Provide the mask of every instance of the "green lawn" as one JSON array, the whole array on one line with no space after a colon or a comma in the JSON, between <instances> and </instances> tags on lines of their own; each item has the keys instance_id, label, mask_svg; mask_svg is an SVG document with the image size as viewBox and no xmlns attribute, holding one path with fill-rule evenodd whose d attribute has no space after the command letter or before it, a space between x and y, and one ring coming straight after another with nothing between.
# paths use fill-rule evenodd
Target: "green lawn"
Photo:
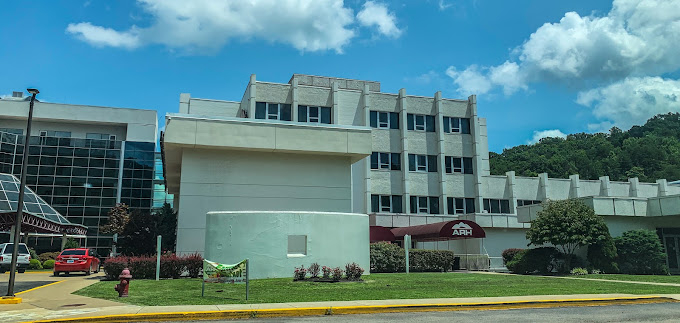
<instances>
[{"instance_id":1,"label":"green lawn","mask_svg":"<svg viewBox=\"0 0 680 323\"><path fill-rule=\"evenodd\" d=\"M680 276L676 275L675 276L665 275L637 275L615 274L589 274L591 275L575 276L571 276L569 277L584 278L606 279L608 280L635 281L646 282L669 283L673 283L680 284Z\"/></svg>"},{"instance_id":2,"label":"green lawn","mask_svg":"<svg viewBox=\"0 0 680 323\"><path fill-rule=\"evenodd\" d=\"M385 299L449 298L536 295L630 293L631 294L680 294L680 287L572 280L533 276L454 273L414 273L410 274L375 274L364 276L365 282L341 283L326 283L294 282L290 279L271 279L253 280L250 285L250 299L248 303L264 303ZM114 289L115 281L100 282L75 292L75 294L141 305L184 305L245 303L245 285L215 284L206 284L206 296L201 299L201 279L178 279L176 280L133 280L130 285L130 298L118 298Z\"/></svg>"}]
</instances>

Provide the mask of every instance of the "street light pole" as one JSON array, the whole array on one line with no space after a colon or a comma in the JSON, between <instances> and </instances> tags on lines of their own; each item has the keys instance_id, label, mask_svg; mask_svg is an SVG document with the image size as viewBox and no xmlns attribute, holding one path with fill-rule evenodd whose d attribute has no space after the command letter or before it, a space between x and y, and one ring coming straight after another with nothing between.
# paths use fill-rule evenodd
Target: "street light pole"
<instances>
[{"instance_id":1,"label":"street light pole","mask_svg":"<svg viewBox=\"0 0 680 323\"><path fill-rule=\"evenodd\" d=\"M32 96L30 101L28 118L27 123L27 128L25 136L24 148L22 158L21 174L17 207L16 218L15 222L14 243L11 261L10 272L10 277L8 287L7 296L14 297L14 289L16 274L16 269L22 222L24 194L25 191L29 144L34 104L36 96L39 92L37 89L26 89Z\"/></svg>"}]
</instances>

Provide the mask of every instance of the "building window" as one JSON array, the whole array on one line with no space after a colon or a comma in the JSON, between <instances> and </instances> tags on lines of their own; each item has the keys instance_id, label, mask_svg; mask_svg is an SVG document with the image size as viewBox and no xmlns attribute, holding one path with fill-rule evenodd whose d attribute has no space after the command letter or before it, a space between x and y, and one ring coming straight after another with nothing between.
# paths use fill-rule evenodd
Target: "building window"
<instances>
[{"instance_id":1,"label":"building window","mask_svg":"<svg viewBox=\"0 0 680 323\"><path fill-rule=\"evenodd\" d=\"M510 214L509 200L505 199L483 199L483 205L484 209L487 213L506 214Z\"/></svg>"},{"instance_id":2,"label":"building window","mask_svg":"<svg viewBox=\"0 0 680 323\"><path fill-rule=\"evenodd\" d=\"M393 153L373 152L371 156L371 169L378 169L397 170L401 170L400 159L400 153Z\"/></svg>"},{"instance_id":3,"label":"building window","mask_svg":"<svg viewBox=\"0 0 680 323\"><path fill-rule=\"evenodd\" d=\"M475 202L474 198L461 198L447 197L447 208L448 214L468 214L475 213Z\"/></svg>"},{"instance_id":4,"label":"building window","mask_svg":"<svg viewBox=\"0 0 680 323\"><path fill-rule=\"evenodd\" d=\"M543 201L537 200L517 200L517 206L523 206L537 204L539 204Z\"/></svg>"},{"instance_id":5,"label":"building window","mask_svg":"<svg viewBox=\"0 0 680 323\"><path fill-rule=\"evenodd\" d=\"M23 135L23 129L11 128L0 128L0 132L11 133L9 134L19 135Z\"/></svg>"},{"instance_id":6,"label":"building window","mask_svg":"<svg viewBox=\"0 0 680 323\"><path fill-rule=\"evenodd\" d=\"M288 252L287 252L289 256L303 256L307 254L307 235L288 235Z\"/></svg>"},{"instance_id":7,"label":"building window","mask_svg":"<svg viewBox=\"0 0 680 323\"><path fill-rule=\"evenodd\" d=\"M291 121L291 104L276 103L256 102L255 119L263 119L276 120Z\"/></svg>"},{"instance_id":8,"label":"building window","mask_svg":"<svg viewBox=\"0 0 680 323\"><path fill-rule=\"evenodd\" d=\"M385 213L383 212L392 213L403 213L403 207L402 196L398 195L371 195L371 211L374 213Z\"/></svg>"},{"instance_id":9,"label":"building window","mask_svg":"<svg viewBox=\"0 0 680 323\"><path fill-rule=\"evenodd\" d=\"M70 138L71 136L71 132L65 131L58 131L46 130L48 131L43 130L39 132L41 136L53 137L62 138Z\"/></svg>"},{"instance_id":10,"label":"building window","mask_svg":"<svg viewBox=\"0 0 680 323\"><path fill-rule=\"evenodd\" d=\"M429 132L435 132L435 120L434 116L428 115L412 114L408 114L407 117L408 130L422 131Z\"/></svg>"},{"instance_id":11,"label":"building window","mask_svg":"<svg viewBox=\"0 0 680 323\"><path fill-rule=\"evenodd\" d=\"M370 126L374 128L399 129L399 114L394 112L386 112L370 111Z\"/></svg>"},{"instance_id":12,"label":"building window","mask_svg":"<svg viewBox=\"0 0 680 323\"><path fill-rule=\"evenodd\" d=\"M419 172L437 172L437 155L423 155L409 154L409 170Z\"/></svg>"},{"instance_id":13,"label":"building window","mask_svg":"<svg viewBox=\"0 0 680 323\"><path fill-rule=\"evenodd\" d=\"M410 212L413 214L440 214L439 207L439 198L430 196L431 197L423 196L410 196Z\"/></svg>"},{"instance_id":14,"label":"building window","mask_svg":"<svg viewBox=\"0 0 680 323\"><path fill-rule=\"evenodd\" d=\"M472 158L468 157L459 157L445 156L445 171L449 174L456 173L473 174Z\"/></svg>"},{"instance_id":15,"label":"building window","mask_svg":"<svg viewBox=\"0 0 680 323\"><path fill-rule=\"evenodd\" d=\"M443 120L444 133L455 133L470 134L470 119L468 118L448 117L444 117Z\"/></svg>"},{"instance_id":16,"label":"building window","mask_svg":"<svg viewBox=\"0 0 680 323\"><path fill-rule=\"evenodd\" d=\"M103 140L109 140L111 136L112 135L100 133L87 133L86 135L86 139ZM115 139L115 136L114 137Z\"/></svg>"},{"instance_id":17,"label":"building window","mask_svg":"<svg viewBox=\"0 0 680 323\"><path fill-rule=\"evenodd\" d=\"M304 106L300 105L298 108L298 121L301 122L315 123L326 124L331 124L331 107L320 107Z\"/></svg>"}]
</instances>

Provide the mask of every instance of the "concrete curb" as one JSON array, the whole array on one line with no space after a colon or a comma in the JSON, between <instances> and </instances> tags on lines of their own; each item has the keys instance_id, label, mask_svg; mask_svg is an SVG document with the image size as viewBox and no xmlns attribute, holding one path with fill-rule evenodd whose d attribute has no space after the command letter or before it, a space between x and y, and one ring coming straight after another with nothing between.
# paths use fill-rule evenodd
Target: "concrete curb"
<instances>
[{"instance_id":1,"label":"concrete curb","mask_svg":"<svg viewBox=\"0 0 680 323\"><path fill-rule=\"evenodd\" d=\"M444 304L419 304L326 307L266 309L182 312L169 312L113 315L46 320L30 321L32 323L67 323L114 322L145 321L174 321L262 318L283 317L358 314L408 312L455 311L486 310L498 310L528 308L541 308L583 306L594 306L680 302L672 298L656 296L640 296L634 297L552 300L511 301L505 302L456 303Z\"/></svg>"},{"instance_id":2,"label":"concrete curb","mask_svg":"<svg viewBox=\"0 0 680 323\"><path fill-rule=\"evenodd\" d=\"M0 304L18 304L22 303L22 298L18 297L4 296L2 297L0 297Z\"/></svg>"}]
</instances>

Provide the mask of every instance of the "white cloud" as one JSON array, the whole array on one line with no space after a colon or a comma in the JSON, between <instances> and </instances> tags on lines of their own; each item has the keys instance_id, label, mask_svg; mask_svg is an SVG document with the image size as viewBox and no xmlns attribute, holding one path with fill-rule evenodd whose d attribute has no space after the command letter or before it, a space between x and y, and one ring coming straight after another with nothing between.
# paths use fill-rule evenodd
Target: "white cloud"
<instances>
[{"instance_id":1,"label":"white cloud","mask_svg":"<svg viewBox=\"0 0 680 323\"><path fill-rule=\"evenodd\" d=\"M589 125L590 130L604 131L615 125L623 129L627 129L633 125L643 124L648 119L657 114L672 112L680 112L680 80L664 79L660 77L630 77L621 81L605 86L586 91L578 92L577 103L592 108L592 113L601 123Z\"/></svg>"},{"instance_id":2,"label":"white cloud","mask_svg":"<svg viewBox=\"0 0 680 323\"><path fill-rule=\"evenodd\" d=\"M74 35L78 38L96 47L103 47L107 46L116 47L121 47L130 49L134 49L140 45L139 37L137 32L137 28L133 26L129 31L123 32L119 32L112 29L98 26L95 26L88 22L82 22L84 23L73 24L69 24L66 30L69 33Z\"/></svg>"},{"instance_id":3,"label":"white cloud","mask_svg":"<svg viewBox=\"0 0 680 323\"><path fill-rule=\"evenodd\" d=\"M547 81L580 86L587 83L618 80L631 76L657 75L677 70L680 66L680 22L680 0L615 0L611 11L605 16L581 16L575 12L567 12L559 22L543 24L520 46L511 51L516 59L494 67L473 67L495 87L502 87L507 95L521 89L526 89L529 82ZM522 76L512 82L513 74ZM498 75L494 75L494 71L504 71Z\"/></svg>"},{"instance_id":4,"label":"white cloud","mask_svg":"<svg viewBox=\"0 0 680 323\"><path fill-rule=\"evenodd\" d=\"M447 4L445 0L439 0L438 5L440 11L443 11L453 6L452 4L448 3Z\"/></svg>"},{"instance_id":5,"label":"white cloud","mask_svg":"<svg viewBox=\"0 0 680 323\"><path fill-rule=\"evenodd\" d=\"M155 43L190 52L218 50L231 40L261 39L272 42L288 44L301 51L317 51L332 50L340 53L357 34L356 25L357 19L363 25L376 26L380 33L392 37L398 37L402 31L396 26L394 14L388 12L385 5L369 1L364 6L359 16L355 18L353 10L345 5L343 0L294 0L282 1L278 0L228 1L200 0L137 0L142 10L152 17L149 27L139 27L133 26L127 30L119 31L86 23L70 24L66 32L76 35L80 39L96 46L132 48Z\"/></svg>"},{"instance_id":6,"label":"white cloud","mask_svg":"<svg viewBox=\"0 0 680 323\"><path fill-rule=\"evenodd\" d=\"M396 25L396 16L388 11L387 5L368 0L364 5L361 11L357 14L357 18L360 24L366 27L377 27L379 32L383 35L393 38L398 38L402 32Z\"/></svg>"},{"instance_id":7,"label":"white cloud","mask_svg":"<svg viewBox=\"0 0 680 323\"><path fill-rule=\"evenodd\" d=\"M533 133L533 137L531 140L527 141L527 144L533 144L538 143L541 139L551 137L566 138L567 136L566 134L561 131L557 129L551 129L553 130L534 131Z\"/></svg>"},{"instance_id":8,"label":"white cloud","mask_svg":"<svg viewBox=\"0 0 680 323\"><path fill-rule=\"evenodd\" d=\"M472 65L462 71L457 71L454 67L450 67L446 70L446 74L453 79L454 83L457 85L459 94L466 96L473 94L484 94L491 90L492 86L492 81L484 75L476 65Z\"/></svg>"}]
</instances>

